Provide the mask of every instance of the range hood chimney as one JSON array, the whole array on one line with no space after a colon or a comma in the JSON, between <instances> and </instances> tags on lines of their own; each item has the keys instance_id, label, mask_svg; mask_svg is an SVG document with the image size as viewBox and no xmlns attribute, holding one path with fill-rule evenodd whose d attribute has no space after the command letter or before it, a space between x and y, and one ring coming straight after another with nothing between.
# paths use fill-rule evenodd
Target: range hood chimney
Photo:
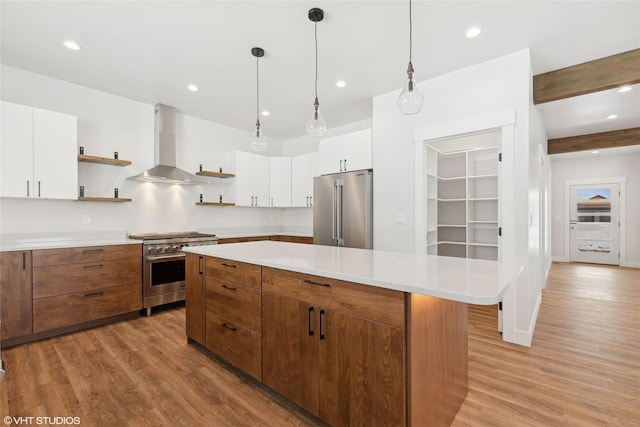
<instances>
[{"instance_id":1,"label":"range hood chimney","mask_svg":"<svg viewBox=\"0 0 640 427\"><path fill-rule=\"evenodd\" d=\"M189 173L176 167L176 137L175 132L176 112L175 108L158 103L155 107L154 146L154 163L156 166L141 173L127 178L129 180L164 183L171 184L194 185L210 182L198 176Z\"/></svg>"}]
</instances>

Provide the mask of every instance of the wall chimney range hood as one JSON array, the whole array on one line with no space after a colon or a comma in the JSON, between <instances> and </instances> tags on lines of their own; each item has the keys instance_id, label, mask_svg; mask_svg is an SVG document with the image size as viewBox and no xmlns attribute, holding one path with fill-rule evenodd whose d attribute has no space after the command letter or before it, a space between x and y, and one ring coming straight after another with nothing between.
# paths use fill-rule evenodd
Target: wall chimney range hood
<instances>
[{"instance_id":1,"label":"wall chimney range hood","mask_svg":"<svg viewBox=\"0 0 640 427\"><path fill-rule=\"evenodd\" d=\"M205 179L187 172L176 167L176 136L175 132L176 112L175 108L159 103L155 106L154 145L154 163L156 166L141 173L127 178L129 180L186 185L196 185L210 182Z\"/></svg>"}]
</instances>

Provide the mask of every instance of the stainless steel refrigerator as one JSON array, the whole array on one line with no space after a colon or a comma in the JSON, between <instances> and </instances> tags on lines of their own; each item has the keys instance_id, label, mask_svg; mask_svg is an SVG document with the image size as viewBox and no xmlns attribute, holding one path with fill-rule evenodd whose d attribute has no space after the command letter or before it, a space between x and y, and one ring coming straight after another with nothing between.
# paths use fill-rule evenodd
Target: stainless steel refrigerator
<instances>
[{"instance_id":1,"label":"stainless steel refrigerator","mask_svg":"<svg viewBox=\"0 0 640 427\"><path fill-rule=\"evenodd\" d=\"M318 176L314 178L313 201L313 212L314 244L371 249L373 248L373 202L373 170L359 170L355 171Z\"/></svg>"}]
</instances>

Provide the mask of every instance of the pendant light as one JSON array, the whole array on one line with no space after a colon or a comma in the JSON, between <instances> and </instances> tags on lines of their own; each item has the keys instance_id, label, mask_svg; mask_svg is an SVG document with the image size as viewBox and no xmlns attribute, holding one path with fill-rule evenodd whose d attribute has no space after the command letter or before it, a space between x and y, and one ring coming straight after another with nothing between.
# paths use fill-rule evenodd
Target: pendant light
<instances>
[{"instance_id":1,"label":"pendant light","mask_svg":"<svg viewBox=\"0 0 640 427\"><path fill-rule=\"evenodd\" d=\"M398 98L397 103L398 108L402 114L409 115L418 113L422 109L424 102L424 96L413 79L414 68L411 61L412 57L412 2L409 0L409 61L407 71L408 81L404 86Z\"/></svg>"},{"instance_id":2,"label":"pendant light","mask_svg":"<svg viewBox=\"0 0 640 427\"><path fill-rule=\"evenodd\" d=\"M314 136L321 136L326 132L327 128L326 124L319 110L319 103L317 94L318 78L318 54L317 31L317 23L323 20L324 13L322 9L318 8L313 8L309 10L308 16L311 21L314 22L315 54L315 92L314 111L306 124L306 128L307 134Z\"/></svg>"},{"instance_id":3,"label":"pendant light","mask_svg":"<svg viewBox=\"0 0 640 427\"><path fill-rule=\"evenodd\" d=\"M250 146L253 151L260 152L265 151L267 144L264 138L261 128L259 117L259 58L264 57L264 49L257 47L251 48L251 53L256 59L256 127L254 135L250 143Z\"/></svg>"}]
</instances>

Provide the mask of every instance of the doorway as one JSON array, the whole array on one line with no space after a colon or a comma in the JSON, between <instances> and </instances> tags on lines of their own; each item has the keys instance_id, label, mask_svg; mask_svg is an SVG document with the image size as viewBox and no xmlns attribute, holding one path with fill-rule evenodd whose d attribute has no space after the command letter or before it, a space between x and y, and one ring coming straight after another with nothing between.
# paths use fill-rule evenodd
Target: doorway
<instances>
[{"instance_id":1,"label":"doorway","mask_svg":"<svg viewBox=\"0 0 640 427\"><path fill-rule=\"evenodd\" d=\"M569 204L569 216L570 262L579 262L614 265L620 265L620 185L616 183L608 183L606 184L578 184L569 186L570 199Z\"/></svg>"}]
</instances>

